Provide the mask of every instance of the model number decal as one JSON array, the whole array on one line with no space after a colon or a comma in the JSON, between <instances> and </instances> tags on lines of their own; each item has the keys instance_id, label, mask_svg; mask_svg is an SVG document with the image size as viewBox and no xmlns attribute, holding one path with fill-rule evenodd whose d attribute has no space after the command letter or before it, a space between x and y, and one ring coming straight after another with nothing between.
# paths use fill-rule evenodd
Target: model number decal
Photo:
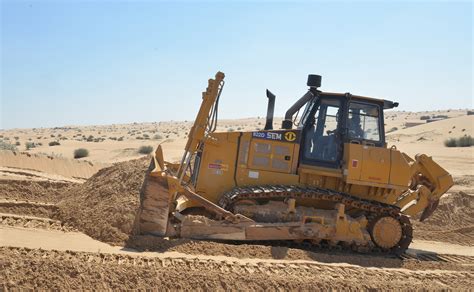
<instances>
[{"instance_id":1,"label":"model number decal","mask_svg":"<svg viewBox=\"0 0 474 292\"><path fill-rule=\"evenodd\" d=\"M279 141L294 142L297 140L298 136L298 132L294 131L289 131L285 132L253 132L251 137L255 138L262 139Z\"/></svg>"}]
</instances>

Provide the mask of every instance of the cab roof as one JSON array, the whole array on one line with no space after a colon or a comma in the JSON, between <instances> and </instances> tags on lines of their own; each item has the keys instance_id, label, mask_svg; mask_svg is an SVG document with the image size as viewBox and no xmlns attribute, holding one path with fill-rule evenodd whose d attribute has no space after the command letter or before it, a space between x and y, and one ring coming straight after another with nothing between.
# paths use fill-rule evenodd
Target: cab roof
<instances>
[{"instance_id":1,"label":"cab roof","mask_svg":"<svg viewBox=\"0 0 474 292\"><path fill-rule=\"evenodd\" d=\"M329 95L341 97L344 97L352 99L357 99L362 101L366 101L383 105L384 110L385 109L391 109L397 107L398 107L399 103L388 100L370 97L355 95L348 93L337 93L325 92L321 92L322 95Z\"/></svg>"}]
</instances>

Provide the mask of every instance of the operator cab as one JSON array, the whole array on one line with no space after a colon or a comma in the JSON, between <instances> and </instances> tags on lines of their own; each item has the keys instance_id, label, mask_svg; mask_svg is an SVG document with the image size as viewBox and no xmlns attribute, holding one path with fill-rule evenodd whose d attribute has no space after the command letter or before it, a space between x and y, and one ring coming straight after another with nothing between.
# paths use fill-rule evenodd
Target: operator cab
<instances>
[{"instance_id":1,"label":"operator cab","mask_svg":"<svg viewBox=\"0 0 474 292\"><path fill-rule=\"evenodd\" d=\"M348 93L327 93L317 90L321 81L320 76L314 87L311 83L314 78L308 77L308 84L311 90L300 101L304 99L306 106L297 128L302 134L300 157L302 164L334 168L340 168L344 150L343 146L347 143L365 145L375 147L386 147L385 139L383 109L395 107L399 104L384 100L352 95ZM288 127L288 123L284 121L283 128Z\"/></svg>"}]
</instances>

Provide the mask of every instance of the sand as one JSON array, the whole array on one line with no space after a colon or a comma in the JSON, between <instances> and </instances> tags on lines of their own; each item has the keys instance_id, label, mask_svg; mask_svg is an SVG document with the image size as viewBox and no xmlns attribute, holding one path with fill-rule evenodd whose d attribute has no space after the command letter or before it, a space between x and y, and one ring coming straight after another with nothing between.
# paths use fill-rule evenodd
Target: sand
<instances>
[{"instance_id":1,"label":"sand","mask_svg":"<svg viewBox=\"0 0 474 292\"><path fill-rule=\"evenodd\" d=\"M447 242L466 245L474 247L474 196L465 193L461 191L444 197L440 200L440 203L433 215L423 222L413 220L415 238Z\"/></svg>"},{"instance_id":2,"label":"sand","mask_svg":"<svg viewBox=\"0 0 474 292\"><path fill-rule=\"evenodd\" d=\"M89 161L85 161L68 159L41 154L33 154L25 152L19 152L0 150L1 163L0 164L0 178L6 179L11 178L8 176L26 176L34 179L35 180L47 180L80 182L84 181L106 165L102 163L93 163Z\"/></svg>"},{"instance_id":3,"label":"sand","mask_svg":"<svg viewBox=\"0 0 474 292\"><path fill-rule=\"evenodd\" d=\"M111 167L102 169L88 180L87 182L69 190L65 194L63 199L58 204L59 210L58 217L61 221L74 226L85 233L92 237L107 243L123 245L131 233L139 203L139 193L150 159L148 156L141 159L118 163Z\"/></svg>"},{"instance_id":4,"label":"sand","mask_svg":"<svg viewBox=\"0 0 474 292\"><path fill-rule=\"evenodd\" d=\"M415 269L374 267L369 269L353 265L342 264L338 265L319 263L279 262L224 260L217 260L205 258L155 258L109 255L93 253L48 251L0 247L0 279L4 279L3 288L82 289L148 289L152 287L163 289L179 289L194 290L198 289L215 290L267 290L296 289L300 290L331 289L392 289L396 287L402 289L437 289L444 288L459 289L470 287L474 279L471 270L459 270L437 269L415 264Z\"/></svg>"},{"instance_id":5,"label":"sand","mask_svg":"<svg viewBox=\"0 0 474 292\"><path fill-rule=\"evenodd\" d=\"M12 201L18 200L23 201L28 201L48 203L57 203L64 195L67 189L75 185L74 184L65 182L43 181L14 180L0 180L0 200L2 199Z\"/></svg>"},{"instance_id":6,"label":"sand","mask_svg":"<svg viewBox=\"0 0 474 292\"><path fill-rule=\"evenodd\" d=\"M452 110L443 112L415 113L391 111L386 114L386 130L392 130L387 139L389 146L393 145L412 156L419 152L429 154L453 175L456 185L441 199L439 207L429 219L422 223L414 220L414 240L411 252L426 256L425 261L418 257L405 259L310 248L303 246L279 246L271 244L211 242L182 239L165 239L149 236L138 236L133 233L139 193L150 158L137 153L138 146L163 144L166 160L177 161L180 157L191 122L136 123L125 125L113 125L43 129L18 129L0 132L0 138L21 142L17 155L0 150L0 286L4 290L12 288L67 289L121 289L141 288L238 290L287 289L464 289L474 286L473 271L474 259L472 255L474 216L473 212L474 178L474 148L448 148L443 145L444 138L473 134L473 116L466 116L466 110ZM253 130L263 127L264 118L220 121L218 131L239 130ZM448 115L448 119L414 126L423 115ZM72 151L80 147L88 148L91 156L73 160ZM37 147L26 151L23 146L26 141L43 142ZM61 145L47 146L51 140L58 140ZM91 134L97 142L84 140ZM275 125L282 120L275 118Z\"/></svg>"}]
</instances>

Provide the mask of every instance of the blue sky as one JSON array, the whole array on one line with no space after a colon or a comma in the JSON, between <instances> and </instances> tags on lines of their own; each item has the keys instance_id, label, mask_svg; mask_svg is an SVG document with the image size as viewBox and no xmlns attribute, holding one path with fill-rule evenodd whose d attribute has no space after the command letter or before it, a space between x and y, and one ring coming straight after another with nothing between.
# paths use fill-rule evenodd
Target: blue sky
<instances>
[{"instance_id":1,"label":"blue sky","mask_svg":"<svg viewBox=\"0 0 474 292\"><path fill-rule=\"evenodd\" d=\"M326 91L347 92L399 101L401 110L425 110L473 107L472 2L294 2L127 2L102 1L1 1L1 113L0 128L44 127L194 119L208 79L220 70L226 73L226 83L220 106L220 118L264 116L266 112L265 88L277 94L276 115L281 117L288 107L306 91L306 74L315 73L323 76L322 89Z\"/></svg>"}]
</instances>

